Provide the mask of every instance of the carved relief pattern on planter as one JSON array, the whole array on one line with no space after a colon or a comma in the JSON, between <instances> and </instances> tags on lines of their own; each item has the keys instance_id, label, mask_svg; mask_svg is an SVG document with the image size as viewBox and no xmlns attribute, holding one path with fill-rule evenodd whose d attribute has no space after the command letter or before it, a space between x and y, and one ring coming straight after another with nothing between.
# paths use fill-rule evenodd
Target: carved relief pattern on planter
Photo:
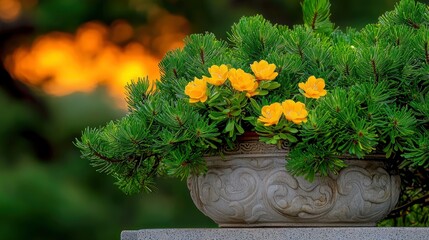
<instances>
[{"instance_id":1,"label":"carved relief pattern on planter","mask_svg":"<svg viewBox=\"0 0 429 240\"><path fill-rule=\"evenodd\" d=\"M269 145L262 142L256 141L244 141L242 142L238 142L235 147L236 148L230 149L226 149L228 148L223 149L223 153L226 155L249 154L268 153L284 153L288 152L288 147L285 142L280 148L280 149L275 145Z\"/></svg>"},{"instance_id":2,"label":"carved relief pattern on planter","mask_svg":"<svg viewBox=\"0 0 429 240\"><path fill-rule=\"evenodd\" d=\"M338 226L368 226L373 225L389 213L396 203L399 196L399 177L389 175L381 161L345 160L349 166L341 171L338 175L324 178L317 178L311 183L300 177L294 177L285 170L285 150L279 150L278 157L272 157L273 149L264 154L256 147L244 146L260 154L231 155L222 157L208 157L207 162L209 169L205 176L191 176L188 180L188 186L190 190L192 199L198 208L221 226L310 226L314 225L325 226L333 225Z\"/></svg>"}]
</instances>

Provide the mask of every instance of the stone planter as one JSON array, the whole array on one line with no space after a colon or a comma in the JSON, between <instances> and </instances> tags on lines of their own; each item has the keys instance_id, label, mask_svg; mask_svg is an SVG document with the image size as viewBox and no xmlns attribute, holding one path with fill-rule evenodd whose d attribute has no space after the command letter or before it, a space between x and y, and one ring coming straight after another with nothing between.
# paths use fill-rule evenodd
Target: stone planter
<instances>
[{"instance_id":1,"label":"stone planter","mask_svg":"<svg viewBox=\"0 0 429 240\"><path fill-rule=\"evenodd\" d=\"M193 200L198 209L217 223L221 227L251 227L318 226L373 226L390 212L396 204L399 196L400 181L399 176L390 175L385 168L382 156L373 156L369 159L362 160L352 159L346 159L347 167L341 170L338 175L316 179L310 183L303 178L290 175L285 169L285 156L288 152L287 146L279 149L275 146L262 143L255 139L251 139L238 144L237 148L231 151L225 151L223 156L207 157L208 172L202 176L192 176L188 178L188 186Z\"/></svg>"}]
</instances>

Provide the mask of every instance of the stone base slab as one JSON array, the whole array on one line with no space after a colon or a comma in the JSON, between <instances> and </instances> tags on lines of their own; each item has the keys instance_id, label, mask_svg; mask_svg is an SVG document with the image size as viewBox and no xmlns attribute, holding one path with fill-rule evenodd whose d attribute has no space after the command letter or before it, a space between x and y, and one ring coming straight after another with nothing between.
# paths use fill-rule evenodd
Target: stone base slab
<instances>
[{"instance_id":1,"label":"stone base slab","mask_svg":"<svg viewBox=\"0 0 429 240\"><path fill-rule=\"evenodd\" d=\"M279 240L292 239L301 240L321 240L325 239L342 240L425 240L429 240L429 228L409 228L393 227L389 228L379 227L342 227L316 228L311 228L221 228L205 229L201 228L189 229L154 229L132 230L126 230L121 233L121 240L212 240Z\"/></svg>"}]
</instances>

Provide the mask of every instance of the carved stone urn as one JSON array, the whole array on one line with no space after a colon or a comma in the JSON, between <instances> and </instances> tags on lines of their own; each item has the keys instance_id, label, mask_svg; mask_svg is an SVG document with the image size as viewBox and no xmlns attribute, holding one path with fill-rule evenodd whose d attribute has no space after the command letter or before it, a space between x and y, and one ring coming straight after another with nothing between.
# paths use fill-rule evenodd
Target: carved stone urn
<instances>
[{"instance_id":1,"label":"carved stone urn","mask_svg":"<svg viewBox=\"0 0 429 240\"><path fill-rule=\"evenodd\" d=\"M229 151L225 150L223 156L206 157L208 172L201 176L192 176L188 178L188 186L193 201L199 210L209 217L221 227L271 227L324 226L373 226L390 212L396 204L399 197L400 180L399 176L389 174L385 167L382 156L375 155L363 160L359 159L344 159L348 166L340 171L338 175L317 178L312 182L308 182L302 177L294 177L285 170L285 158L289 149L284 145L280 150L275 146L259 142L257 137L240 142L235 149Z\"/></svg>"}]
</instances>

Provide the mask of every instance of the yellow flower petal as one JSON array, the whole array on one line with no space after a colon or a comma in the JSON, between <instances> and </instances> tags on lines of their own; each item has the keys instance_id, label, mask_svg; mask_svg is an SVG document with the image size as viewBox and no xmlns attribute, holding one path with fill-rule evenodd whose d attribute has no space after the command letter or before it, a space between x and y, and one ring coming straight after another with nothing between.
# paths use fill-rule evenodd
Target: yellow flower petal
<instances>
[{"instance_id":1,"label":"yellow flower petal","mask_svg":"<svg viewBox=\"0 0 429 240\"><path fill-rule=\"evenodd\" d=\"M317 83L316 84L318 89L324 89L325 87L325 83L323 79L322 78L318 78L317 81Z\"/></svg>"}]
</instances>

